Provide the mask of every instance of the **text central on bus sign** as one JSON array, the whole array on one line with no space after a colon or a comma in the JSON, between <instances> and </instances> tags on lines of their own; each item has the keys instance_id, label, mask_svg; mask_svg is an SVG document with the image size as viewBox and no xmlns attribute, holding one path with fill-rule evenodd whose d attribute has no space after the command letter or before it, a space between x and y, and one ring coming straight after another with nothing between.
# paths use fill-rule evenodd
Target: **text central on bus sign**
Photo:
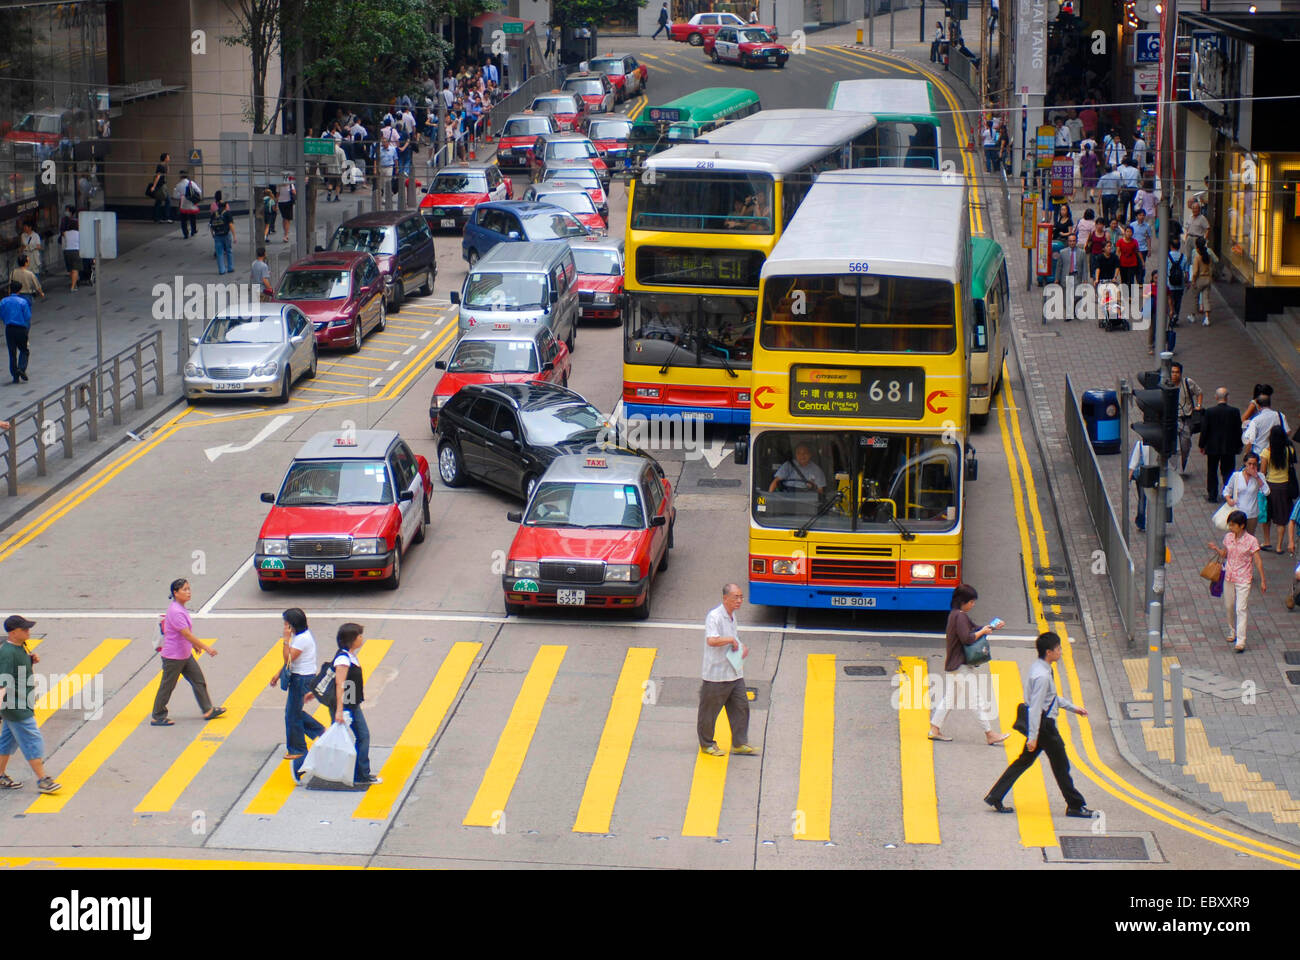
<instances>
[{"instance_id":1,"label":"text central on bus sign","mask_svg":"<svg viewBox=\"0 0 1300 960\"><path fill-rule=\"evenodd\" d=\"M921 367L838 367L794 365L790 373L790 413L795 416L814 417L845 417L917 420L922 418L925 395L925 372Z\"/></svg>"}]
</instances>

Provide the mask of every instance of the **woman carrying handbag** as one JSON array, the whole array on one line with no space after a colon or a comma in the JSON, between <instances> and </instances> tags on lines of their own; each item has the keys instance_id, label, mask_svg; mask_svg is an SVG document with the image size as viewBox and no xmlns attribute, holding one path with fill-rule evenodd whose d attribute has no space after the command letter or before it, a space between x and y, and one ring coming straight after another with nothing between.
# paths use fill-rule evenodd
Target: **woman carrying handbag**
<instances>
[{"instance_id":1,"label":"woman carrying handbag","mask_svg":"<svg viewBox=\"0 0 1300 960\"><path fill-rule=\"evenodd\" d=\"M1223 597L1228 619L1228 641L1238 653L1244 652L1250 591L1253 579L1252 562L1260 577L1261 592L1268 592L1259 552L1259 544L1255 537L1246 531L1247 515L1240 510L1234 510L1228 518L1229 532L1224 536L1222 548L1209 541L1206 545L1215 552L1224 565L1223 576L1224 580Z\"/></svg>"},{"instance_id":2,"label":"woman carrying handbag","mask_svg":"<svg viewBox=\"0 0 1300 960\"><path fill-rule=\"evenodd\" d=\"M971 585L963 584L954 589L947 626L944 686L932 716L929 740L948 742L953 738L942 735L941 727L952 707L953 693L959 681L966 686L966 703L975 705L988 745L997 746L1009 737L1009 733L995 733L993 729L994 705L992 701L992 679L990 671L978 669L989 660L986 637L1002 623L997 620L986 626L976 628L969 615L978 597L977 591Z\"/></svg>"},{"instance_id":3,"label":"woman carrying handbag","mask_svg":"<svg viewBox=\"0 0 1300 960\"><path fill-rule=\"evenodd\" d=\"M1269 494L1267 498L1267 515L1263 518L1264 528L1260 538L1262 551L1274 550L1280 555L1283 550L1283 537L1288 528L1294 500L1290 482L1295 476L1296 454L1282 426L1274 425L1268 434L1268 440L1261 457L1261 470L1269 486ZM1276 527L1276 546L1270 546L1270 527Z\"/></svg>"}]
</instances>

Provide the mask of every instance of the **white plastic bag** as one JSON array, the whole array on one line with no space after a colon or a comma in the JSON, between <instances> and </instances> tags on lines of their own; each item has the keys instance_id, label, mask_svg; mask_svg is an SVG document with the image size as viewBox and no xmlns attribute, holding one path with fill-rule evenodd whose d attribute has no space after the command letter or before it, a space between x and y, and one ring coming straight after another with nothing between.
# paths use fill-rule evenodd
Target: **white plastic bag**
<instances>
[{"instance_id":1,"label":"white plastic bag","mask_svg":"<svg viewBox=\"0 0 1300 960\"><path fill-rule=\"evenodd\" d=\"M1212 521L1216 529L1227 532L1228 528L1228 516L1238 508L1224 502L1219 508L1213 516Z\"/></svg>"},{"instance_id":2,"label":"white plastic bag","mask_svg":"<svg viewBox=\"0 0 1300 960\"><path fill-rule=\"evenodd\" d=\"M300 778L304 783L309 776L352 786L356 759L355 736L349 723L333 723L311 746L301 768Z\"/></svg>"}]
</instances>

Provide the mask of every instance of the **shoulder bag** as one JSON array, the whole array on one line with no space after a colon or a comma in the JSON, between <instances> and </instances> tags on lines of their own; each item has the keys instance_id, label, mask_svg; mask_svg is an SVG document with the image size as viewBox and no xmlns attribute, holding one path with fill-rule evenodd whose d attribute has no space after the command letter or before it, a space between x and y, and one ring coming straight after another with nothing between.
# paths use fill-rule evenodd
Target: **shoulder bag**
<instances>
[{"instance_id":1,"label":"shoulder bag","mask_svg":"<svg viewBox=\"0 0 1300 960\"><path fill-rule=\"evenodd\" d=\"M1208 581L1213 584L1218 581L1222 574L1223 570L1221 562L1216 554L1200 571L1200 577Z\"/></svg>"},{"instance_id":2,"label":"shoulder bag","mask_svg":"<svg viewBox=\"0 0 1300 960\"><path fill-rule=\"evenodd\" d=\"M284 691L289 690L292 673L290 663L284 663L279 676L279 688Z\"/></svg>"},{"instance_id":3,"label":"shoulder bag","mask_svg":"<svg viewBox=\"0 0 1300 960\"><path fill-rule=\"evenodd\" d=\"M991 652L987 635L977 638L972 644L963 644L963 652L966 664L973 667L981 665L991 660Z\"/></svg>"},{"instance_id":4,"label":"shoulder bag","mask_svg":"<svg viewBox=\"0 0 1300 960\"><path fill-rule=\"evenodd\" d=\"M1215 528L1226 533L1228 529L1227 519L1237 508L1225 502L1219 508L1213 516L1212 521Z\"/></svg>"},{"instance_id":5,"label":"shoulder bag","mask_svg":"<svg viewBox=\"0 0 1300 960\"><path fill-rule=\"evenodd\" d=\"M324 664L319 670L312 691L319 702L331 710L334 709L336 697L335 672L332 660L331 661Z\"/></svg>"}]
</instances>

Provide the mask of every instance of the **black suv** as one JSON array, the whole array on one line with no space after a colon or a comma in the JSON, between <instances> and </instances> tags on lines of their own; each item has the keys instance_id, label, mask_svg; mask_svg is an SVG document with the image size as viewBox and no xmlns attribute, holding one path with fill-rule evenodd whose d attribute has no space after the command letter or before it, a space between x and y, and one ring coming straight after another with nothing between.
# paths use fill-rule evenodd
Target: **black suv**
<instances>
[{"instance_id":1,"label":"black suv","mask_svg":"<svg viewBox=\"0 0 1300 960\"><path fill-rule=\"evenodd\" d=\"M438 473L448 487L459 487L472 477L528 500L548 465L560 455L600 449L602 440L614 438L606 417L576 392L554 384L534 382L530 383L465 385L442 407L438 419ZM608 443L603 449L617 449Z\"/></svg>"},{"instance_id":2,"label":"black suv","mask_svg":"<svg viewBox=\"0 0 1300 960\"><path fill-rule=\"evenodd\" d=\"M372 253L384 278L386 307L389 312L396 313L409 292L417 286L422 294L431 294L436 277L436 255L432 233L418 210L402 211L381 211L362 214L344 222L335 230L327 250L358 250Z\"/></svg>"}]
</instances>

